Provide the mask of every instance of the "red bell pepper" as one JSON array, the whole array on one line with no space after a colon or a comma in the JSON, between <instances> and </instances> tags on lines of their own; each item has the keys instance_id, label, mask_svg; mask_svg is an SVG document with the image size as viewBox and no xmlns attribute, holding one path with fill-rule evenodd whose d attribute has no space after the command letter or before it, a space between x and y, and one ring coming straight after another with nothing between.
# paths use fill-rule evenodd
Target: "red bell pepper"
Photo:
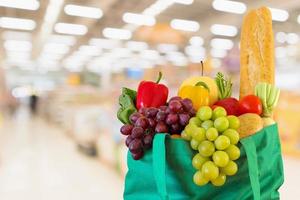
<instances>
[{"instance_id":1,"label":"red bell pepper","mask_svg":"<svg viewBox=\"0 0 300 200\"><path fill-rule=\"evenodd\" d=\"M160 72L159 71L159 76L157 81L156 82L150 81L143 81L139 84L137 93L136 106L138 110L143 107L154 107L158 108L160 106L165 105L168 97L168 88L164 85L159 83L162 77L162 73Z\"/></svg>"}]
</instances>

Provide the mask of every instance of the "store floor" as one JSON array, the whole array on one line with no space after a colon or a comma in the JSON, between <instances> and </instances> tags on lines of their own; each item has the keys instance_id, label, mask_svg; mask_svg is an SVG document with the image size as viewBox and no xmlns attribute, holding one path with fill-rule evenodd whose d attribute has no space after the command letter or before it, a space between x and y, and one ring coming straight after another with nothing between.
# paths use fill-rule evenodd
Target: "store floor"
<instances>
[{"instance_id":1,"label":"store floor","mask_svg":"<svg viewBox=\"0 0 300 200\"><path fill-rule=\"evenodd\" d=\"M0 129L0 200L81 200L85 199L90 200L98 200L102 199L111 200L122 200L123 181L114 171L103 165L96 159L86 157L77 151L73 141L64 135L61 129L47 123L43 120L39 118L32 119L26 111L21 111L14 120L6 121ZM283 200L297 199L300 195L300 191L298 188L298 183L300 175L300 160L289 158L285 158L285 183L281 189L281 196Z\"/></svg>"},{"instance_id":2,"label":"store floor","mask_svg":"<svg viewBox=\"0 0 300 200\"><path fill-rule=\"evenodd\" d=\"M0 129L0 200L42 200L98 200L102 199L111 200L118 200L122 199L123 182L120 177L111 169L101 164L97 159L88 157L78 152L74 143L71 139L65 136L61 130L48 124L44 121L40 119L29 119L27 114L23 113L13 121L5 122L4 126Z\"/></svg>"}]
</instances>

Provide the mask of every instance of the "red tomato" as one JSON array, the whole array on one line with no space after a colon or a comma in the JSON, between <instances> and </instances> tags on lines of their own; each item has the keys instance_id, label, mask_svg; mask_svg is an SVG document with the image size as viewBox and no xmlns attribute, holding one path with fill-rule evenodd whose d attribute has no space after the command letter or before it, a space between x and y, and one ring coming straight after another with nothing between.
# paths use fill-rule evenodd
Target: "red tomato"
<instances>
[{"instance_id":1,"label":"red tomato","mask_svg":"<svg viewBox=\"0 0 300 200\"><path fill-rule=\"evenodd\" d=\"M217 106L218 108L218 105L213 105L211 106L210 106L213 111Z\"/></svg>"},{"instance_id":2,"label":"red tomato","mask_svg":"<svg viewBox=\"0 0 300 200\"><path fill-rule=\"evenodd\" d=\"M248 95L244 97L239 101L239 110L240 114L250 113L254 113L260 115L262 112L262 105L261 101L257 96L253 95Z\"/></svg>"}]
</instances>

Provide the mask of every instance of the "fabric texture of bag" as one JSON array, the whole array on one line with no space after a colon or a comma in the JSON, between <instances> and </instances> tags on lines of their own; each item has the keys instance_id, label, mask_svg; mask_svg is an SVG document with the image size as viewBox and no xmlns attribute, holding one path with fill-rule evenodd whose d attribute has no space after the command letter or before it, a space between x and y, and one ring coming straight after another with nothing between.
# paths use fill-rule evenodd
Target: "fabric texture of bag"
<instances>
[{"instance_id":1,"label":"fabric texture of bag","mask_svg":"<svg viewBox=\"0 0 300 200\"><path fill-rule=\"evenodd\" d=\"M220 187L215 187L210 183L204 186L198 186L193 183L193 176L196 171L193 167L191 162L193 157L196 152L191 149L188 142L181 139L171 139L168 134L157 134L154 139L152 150L148 150L141 160L133 160L129 152L127 162L128 166L128 170L125 181L124 200L176 200L236 200L271 200L280 198L278 190L284 180L280 141L279 138L277 124L265 128L251 136L240 140L239 147L241 151L241 155L237 162L239 169L236 175L227 177L226 183Z\"/></svg>"}]
</instances>

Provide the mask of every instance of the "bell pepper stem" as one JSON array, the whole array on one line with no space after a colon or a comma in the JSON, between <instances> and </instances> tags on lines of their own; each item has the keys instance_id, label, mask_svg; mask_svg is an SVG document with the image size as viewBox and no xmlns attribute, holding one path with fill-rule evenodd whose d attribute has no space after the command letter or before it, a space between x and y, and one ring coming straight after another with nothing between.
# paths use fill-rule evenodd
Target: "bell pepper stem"
<instances>
[{"instance_id":1,"label":"bell pepper stem","mask_svg":"<svg viewBox=\"0 0 300 200\"><path fill-rule=\"evenodd\" d=\"M209 91L210 91L210 90L208 86L205 82L201 81L198 82L194 85L197 86L203 87Z\"/></svg>"},{"instance_id":2,"label":"bell pepper stem","mask_svg":"<svg viewBox=\"0 0 300 200\"><path fill-rule=\"evenodd\" d=\"M160 81L162 77L162 72L159 72L159 74L158 78L156 82L158 84Z\"/></svg>"},{"instance_id":3,"label":"bell pepper stem","mask_svg":"<svg viewBox=\"0 0 300 200\"><path fill-rule=\"evenodd\" d=\"M202 77L204 73L203 72L204 68L203 61L201 61L201 75Z\"/></svg>"}]
</instances>

